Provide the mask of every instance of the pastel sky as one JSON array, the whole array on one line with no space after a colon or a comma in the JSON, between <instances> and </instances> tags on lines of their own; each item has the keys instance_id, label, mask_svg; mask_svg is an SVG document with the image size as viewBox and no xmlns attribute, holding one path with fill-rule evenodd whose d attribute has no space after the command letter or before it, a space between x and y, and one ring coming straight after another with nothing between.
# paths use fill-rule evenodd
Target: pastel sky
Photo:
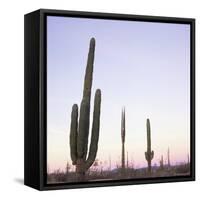
<instances>
[{"instance_id":1,"label":"pastel sky","mask_svg":"<svg viewBox=\"0 0 200 200\"><path fill-rule=\"evenodd\" d=\"M105 166L108 164L109 156L111 159L112 167L120 163L121 155L121 110L124 105L126 109L126 137L125 150L129 155L129 163L134 162L134 167L142 167L147 165L144 154L146 150L146 119L150 118L151 126L152 148L155 154L152 164L158 164L162 154L165 160L168 147L170 148L171 163L183 162L187 160L187 156L190 148L190 81L190 26L186 24L158 23L129 21L94 19L48 16L47 21L47 157L48 167L50 171L60 168L63 171L68 160L71 164L69 144L70 121L71 109L74 103L80 104L82 98L83 84L89 44L90 38L94 37L96 41L95 57L93 79L91 103L91 118L93 111L93 104L95 89L100 88L102 92L101 117L99 144L97 158L103 162Z\"/></svg>"}]
</instances>

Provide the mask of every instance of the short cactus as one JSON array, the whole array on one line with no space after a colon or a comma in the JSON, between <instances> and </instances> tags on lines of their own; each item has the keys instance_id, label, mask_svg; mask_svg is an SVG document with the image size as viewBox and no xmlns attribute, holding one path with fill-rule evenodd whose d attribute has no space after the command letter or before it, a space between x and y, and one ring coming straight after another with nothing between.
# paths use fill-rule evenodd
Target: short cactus
<instances>
[{"instance_id":1,"label":"short cactus","mask_svg":"<svg viewBox=\"0 0 200 200\"><path fill-rule=\"evenodd\" d=\"M92 84L93 68L95 49L95 40L93 37L90 41L90 45L89 50L86 70L85 75L84 85L83 96L80 109L79 122L78 119L78 105L74 104L72 108L71 118L70 141L70 149L72 164L76 166L76 171L78 176L78 180L84 180L85 173L91 166L95 160L98 148L99 133L100 119L101 95L101 90L97 89L95 94L94 105L93 117L92 132L89 153L88 152L88 139L89 135L90 113L90 108L91 90Z\"/></svg>"},{"instance_id":2,"label":"short cactus","mask_svg":"<svg viewBox=\"0 0 200 200\"><path fill-rule=\"evenodd\" d=\"M163 170L164 168L164 166L163 155L161 156L160 165L160 169Z\"/></svg>"},{"instance_id":3,"label":"short cactus","mask_svg":"<svg viewBox=\"0 0 200 200\"><path fill-rule=\"evenodd\" d=\"M168 163L168 167L169 169L171 165L170 160L170 149L168 148L167 155Z\"/></svg>"},{"instance_id":4,"label":"short cactus","mask_svg":"<svg viewBox=\"0 0 200 200\"><path fill-rule=\"evenodd\" d=\"M154 151L151 151L151 134L150 121L148 118L146 123L147 131L147 151L145 153L145 157L147 161L148 165L148 172L151 173L151 162L154 156Z\"/></svg>"}]
</instances>

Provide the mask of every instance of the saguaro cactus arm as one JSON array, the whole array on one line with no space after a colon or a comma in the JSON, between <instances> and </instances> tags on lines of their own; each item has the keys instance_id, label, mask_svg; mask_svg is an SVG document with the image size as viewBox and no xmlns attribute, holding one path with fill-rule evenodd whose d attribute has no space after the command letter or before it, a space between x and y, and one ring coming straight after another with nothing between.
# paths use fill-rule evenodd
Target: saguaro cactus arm
<instances>
[{"instance_id":1,"label":"saguaro cactus arm","mask_svg":"<svg viewBox=\"0 0 200 200\"><path fill-rule=\"evenodd\" d=\"M72 108L71 119L70 137L70 151L71 149L70 153L71 153L72 164L75 165L77 160L77 145L78 129L77 131L78 125L78 108L77 104L74 104Z\"/></svg>"},{"instance_id":2,"label":"saguaro cactus arm","mask_svg":"<svg viewBox=\"0 0 200 200\"><path fill-rule=\"evenodd\" d=\"M150 160L152 160L154 156L154 151L148 152L149 151L145 152L145 157L147 161Z\"/></svg>"},{"instance_id":3,"label":"saguaro cactus arm","mask_svg":"<svg viewBox=\"0 0 200 200\"><path fill-rule=\"evenodd\" d=\"M99 133L100 117L101 98L101 91L99 88L97 91L96 89L94 104L93 119L92 132L90 145L89 154L86 163L86 170L92 165L95 160L98 148Z\"/></svg>"},{"instance_id":4,"label":"saguaro cactus arm","mask_svg":"<svg viewBox=\"0 0 200 200\"><path fill-rule=\"evenodd\" d=\"M151 161L153 159L154 155L154 151L151 151Z\"/></svg>"}]
</instances>

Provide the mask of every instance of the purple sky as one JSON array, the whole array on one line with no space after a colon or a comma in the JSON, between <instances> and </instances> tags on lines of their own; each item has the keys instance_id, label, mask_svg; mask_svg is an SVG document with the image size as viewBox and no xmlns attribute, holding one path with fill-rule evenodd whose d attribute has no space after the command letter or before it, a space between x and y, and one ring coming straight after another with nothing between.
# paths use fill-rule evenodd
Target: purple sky
<instances>
[{"instance_id":1,"label":"purple sky","mask_svg":"<svg viewBox=\"0 0 200 200\"><path fill-rule=\"evenodd\" d=\"M84 74L86 65L89 41L91 37L95 37L96 41L95 60L93 78L93 85L91 111L93 111L93 99L95 91L99 87L102 91L101 124L99 146L97 157L101 160L108 160L110 155L113 162L113 166L120 160L121 150L120 124L122 107L126 106L126 136L126 149L129 153L130 157L138 166L142 166L146 165L144 154L146 150L146 117L150 118L152 130L152 148L155 152L155 157L152 163L157 163L161 155L166 156L167 148L170 147L172 162L177 162L186 160L190 142L189 137L190 132L189 115L189 104L190 50L190 26L183 24L175 24L108 20L86 19L63 17L53 17L48 17L47 26L47 50L48 92L47 100L48 104L47 117L48 122L47 126L48 130L48 164L51 169L59 168L63 169L67 161L71 161L69 151L69 134L71 107L75 103L80 104L82 96Z\"/></svg>"}]
</instances>

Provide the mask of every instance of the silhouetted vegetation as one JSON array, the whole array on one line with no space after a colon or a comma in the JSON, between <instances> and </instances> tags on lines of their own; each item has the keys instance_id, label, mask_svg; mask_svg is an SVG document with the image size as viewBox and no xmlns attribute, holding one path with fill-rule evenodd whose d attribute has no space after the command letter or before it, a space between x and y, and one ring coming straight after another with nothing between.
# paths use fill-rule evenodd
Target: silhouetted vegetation
<instances>
[{"instance_id":1,"label":"silhouetted vegetation","mask_svg":"<svg viewBox=\"0 0 200 200\"><path fill-rule=\"evenodd\" d=\"M152 166L151 170L151 174L149 174L148 169L149 168L138 168L140 169L127 168L123 169L123 174L121 173L122 169L123 168L115 168L111 170L107 169L108 170L96 169L91 169L86 172L84 182L87 181L117 180L128 179L136 179L160 177L182 176L186 176L190 174L190 165L187 163L181 163L179 164L174 166L168 167L168 165L164 165L162 168L159 166ZM76 179L76 172L72 171L71 172L67 172L67 171L63 172L59 170L57 170L53 172L48 174L47 181L49 183L55 183L72 182L81 181Z\"/></svg>"}]
</instances>

